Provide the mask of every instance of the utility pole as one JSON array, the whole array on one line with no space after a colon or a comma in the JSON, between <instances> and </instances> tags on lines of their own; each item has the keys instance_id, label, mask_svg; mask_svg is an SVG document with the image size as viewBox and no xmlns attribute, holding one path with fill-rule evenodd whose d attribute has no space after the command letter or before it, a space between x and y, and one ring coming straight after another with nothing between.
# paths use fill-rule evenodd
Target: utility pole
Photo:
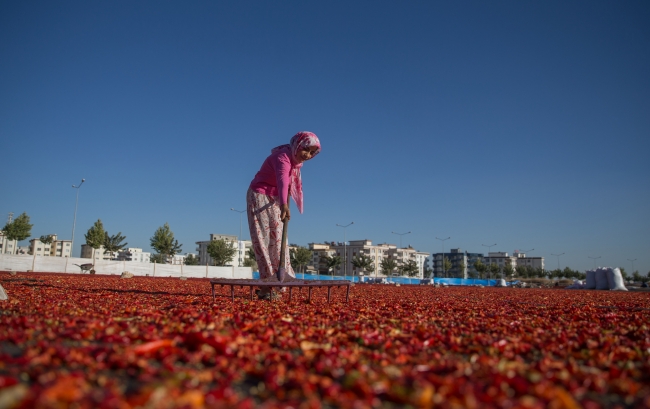
<instances>
[{"instance_id":1,"label":"utility pole","mask_svg":"<svg viewBox=\"0 0 650 409\"><path fill-rule=\"evenodd\" d=\"M86 180L82 178L81 182L78 186L74 185L71 186L76 189L76 194L75 209L73 223L72 234L70 256L71 258L73 256L74 246L74 238L76 222L76 218L78 202L79 193L79 189L81 186L85 181ZM93 253L93 264L94 262L94 251Z\"/></svg>"},{"instance_id":2,"label":"utility pole","mask_svg":"<svg viewBox=\"0 0 650 409\"><path fill-rule=\"evenodd\" d=\"M594 261L594 269L598 268L596 266L596 260L601 258L601 256L595 257L588 256L588 258L593 259Z\"/></svg>"},{"instance_id":3,"label":"utility pole","mask_svg":"<svg viewBox=\"0 0 650 409\"><path fill-rule=\"evenodd\" d=\"M634 261L638 260L636 259L628 259L628 261L631 261L632 265L632 272L631 270L630 274L634 274Z\"/></svg>"},{"instance_id":4,"label":"utility pole","mask_svg":"<svg viewBox=\"0 0 650 409\"><path fill-rule=\"evenodd\" d=\"M353 222L348 223L350 224L345 225L335 224L339 227L345 228L344 229L344 279L346 279L347 271L347 257L346 238L346 228L355 223Z\"/></svg>"},{"instance_id":5,"label":"utility pole","mask_svg":"<svg viewBox=\"0 0 650 409\"><path fill-rule=\"evenodd\" d=\"M443 276L446 276L445 269L445 263L444 242L445 241L449 239L450 239L450 237L444 238L446 239L441 239L437 237L435 238L442 241L442 264Z\"/></svg>"},{"instance_id":6,"label":"utility pole","mask_svg":"<svg viewBox=\"0 0 650 409\"><path fill-rule=\"evenodd\" d=\"M242 259L244 258L243 254L242 247L239 243L243 240L242 237L242 214L246 211L244 210L237 210L233 208L229 209L232 211L238 212L240 215L240 232L237 244L238 249L238 253L239 265L241 268L242 264Z\"/></svg>"},{"instance_id":7,"label":"utility pole","mask_svg":"<svg viewBox=\"0 0 650 409\"><path fill-rule=\"evenodd\" d=\"M498 245L496 243L492 245L486 245L482 244L482 246L488 247L488 270L487 268L488 274L488 280L490 277L490 273L491 259L490 255L491 249L491 247Z\"/></svg>"},{"instance_id":8,"label":"utility pole","mask_svg":"<svg viewBox=\"0 0 650 409\"><path fill-rule=\"evenodd\" d=\"M560 256L565 254L566 253L554 254L553 253L550 255L557 256L558 266L558 271L560 270L560 266L559 259Z\"/></svg>"}]
</instances>

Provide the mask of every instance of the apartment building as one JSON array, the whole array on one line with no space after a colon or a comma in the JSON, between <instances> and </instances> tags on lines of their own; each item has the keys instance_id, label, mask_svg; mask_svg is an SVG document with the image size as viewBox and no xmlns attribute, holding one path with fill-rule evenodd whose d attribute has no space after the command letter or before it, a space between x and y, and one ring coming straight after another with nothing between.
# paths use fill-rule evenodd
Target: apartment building
<instances>
[{"instance_id":1,"label":"apartment building","mask_svg":"<svg viewBox=\"0 0 650 409\"><path fill-rule=\"evenodd\" d=\"M210 234L210 240L204 241L196 242L197 246L196 251L198 252L199 264L202 265L213 265L213 261L207 250L208 245L213 241L223 239L227 241L232 242L237 249L237 253L233 257L231 261L226 265L239 266L243 266L245 259L249 257L247 254L249 249L252 248L252 242L242 240L238 241L238 237L233 235Z\"/></svg>"},{"instance_id":2,"label":"apartment building","mask_svg":"<svg viewBox=\"0 0 650 409\"><path fill-rule=\"evenodd\" d=\"M510 265L515 269L519 266L525 265L534 268L539 268L544 269L544 257L526 257L526 254L517 251L511 256L506 252L492 252L488 253L488 257L484 259L484 263L488 265L492 263L496 264L502 271L506 265Z\"/></svg>"},{"instance_id":3,"label":"apartment building","mask_svg":"<svg viewBox=\"0 0 650 409\"><path fill-rule=\"evenodd\" d=\"M338 242L328 242L323 244L315 243L310 243L309 247L313 254L311 268L322 273L328 273L326 265L324 261L324 256L340 256L342 262L340 267L332 272L335 275L350 275L354 276L365 275L370 275L385 276L385 272L381 271L381 261L389 257L395 259L398 265L402 265L406 263L410 260L414 260L418 268L418 276L422 277L429 253L420 252L410 247L402 249L393 244L384 243L373 245L371 240L365 239L363 240L352 240L346 243ZM368 257L373 263L371 271L362 270L354 266L352 262L354 258L362 255Z\"/></svg>"},{"instance_id":4,"label":"apartment building","mask_svg":"<svg viewBox=\"0 0 650 409\"><path fill-rule=\"evenodd\" d=\"M543 257L527 257L525 253L521 253L517 250L513 253L513 257L515 260L515 264L512 265L515 267L525 265L532 268L537 269L542 269L543 271L545 265Z\"/></svg>"},{"instance_id":5,"label":"apartment building","mask_svg":"<svg viewBox=\"0 0 650 409\"><path fill-rule=\"evenodd\" d=\"M0 231L0 254L16 254L17 249L18 245L16 240L8 240L2 231Z\"/></svg>"},{"instance_id":6,"label":"apartment building","mask_svg":"<svg viewBox=\"0 0 650 409\"><path fill-rule=\"evenodd\" d=\"M477 276L478 274L473 264L480 259L483 263L483 253L470 253L466 251L462 251L459 247L455 249L450 249L450 253L435 253L431 255L431 263L433 272L435 277L463 278L464 279ZM443 264L444 258L448 259L451 264L451 268L448 270L445 269Z\"/></svg>"},{"instance_id":7,"label":"apartment building","mask_svg":"<svg viewBox=\"0 0 650 409\"><path fill-rule=\"evenodd\" d=\"M406 265L410 261L414 261L418 268L418 270L415 276L420 278L424 278L424 269L426 266L427 260L429 253L418 251L410 246L403 248L399 248L391 244L380 244L380 246L386 246L387 249L386 256L392 258L397 262L398 266Z\"/></svg>"},{"instance_id":8,"label":"apartment building","mask_svg":"<svg viewBox=\"0 0 650 409\"><path fill-rule=\"evenodd\" d=\"M143 252L141 248L128 248L122 250L117 253L116 260L133 261L137 262L150 263L151 252Z\"/></svg>"},{"instance_id":9,"label":"apartment building","mask_svg":"<svg viewBox=\"0 0 650 409\"><path fill-rule=\"evenodd\" d=\"M95 250L90 246L86 244L81 244L81 251L80 258L88 258L92 259L94 257L95 260L111 260L111 254L105 251L105 249L103 245L99 247L99 248Z\"/></svg>"},{"instance_id":10,"label":"apartment building","mask_svg":"<svg viewBox=\"0 0 650 409\"><path fill-rule=\"evenodd\" d=\"M192 253L187 253L185 254L177 254L173 256L168 258L168 264L177 265L185 264L185 258ZM195 256L194 254L191 255Z\"/></svg>"},{"instance_id":11,"label":"apartment building","mask_svg":"<svg viewBox=\"0 0 650 409\"><path fill-rule=\"evenodd\" d=\"M64 257L71 257L72 246L71 240L59 240L57 235L49 235L52 239L52 243L44 243L39 239L41 238L29 240L29 254L39 256Z\"/></svg>"},{"instance_id":12,"label":"apartment building","mask_svg":"<svg viewBox=\"0 0 650 409\"><path fill-rule=\"evenodd\" d=\"M336 250L330 246L335 243L308 243L308 247L312 254L312 258L306 269L308 273L311 272L321 274L329 274L328 268L326 262L326 258L336 255Z\"/></svg>"}]
</instances>

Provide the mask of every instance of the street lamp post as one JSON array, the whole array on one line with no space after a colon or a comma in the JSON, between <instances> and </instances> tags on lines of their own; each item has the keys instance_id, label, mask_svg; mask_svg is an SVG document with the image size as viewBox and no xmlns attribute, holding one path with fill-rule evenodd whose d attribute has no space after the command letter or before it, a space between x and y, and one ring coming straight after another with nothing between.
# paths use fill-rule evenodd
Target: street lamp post
<instances>
[{"instance_id":1,"label":"street lamp post","mask_svg":"<svg viewBox=\"0 0 650 409\"><path fill-rule=\"evenodd\" d=\"M482 246L488 247L488 280L490 277L490 273L489 269L491 264L491 256L490 258L491 247L498 245L496 243L491 245L486 245L482 244Z\"/></svg>"},{"instance_id":2,"label":"street lamp post","mask_svg":"<svg viewBox=\"0 0 650 409\"><path fill-rule=\"evenodd\" d=\"M638 260L636 259L628 259L628 261L631 261L632 265L632 272L631 270L630 274L634 274L634 261Z\"/></svg>"},{"instance_id":3,"label":"street lamp post","mask_svg":"<svg viewBox=\"0 0 650 409\"><path fill-rule=\"evenodd\" d=\"M594 261L594 269L596 269L596 260L601 258L601 256L595 257L588 256L588 258L595 260Z\"/></svg>"},{"instance_id":4,"label":"street lamp post","mask_svg":"<svg viewBox=\"0 0 650 409\"><path fill-rule=\"evenodd\" d=\"M560 256L565 254L566 253L554 254L553 253L550 255L557 256L558 266L558 271L560 270L560 266L559 259Z\"/></svg>"},{"instance_id":5,"label":"street lamp post","mask_svg":"<svg viewBox=\"0 0 650 409\"><path fill-rule=\"evenodd\" d=\"M242 241L242 214L246 211L244 210L237 210L233 208L229 209L232 211L238 212L240 215L240 232L237 244L238 248L238 252L239 264L240 268L242 266L242 262L243 256L240 245L240 241Z\"/></svg>"},{"instance_id":6,"label":"street lamp post","mask_svg":"<svg viewBox=\"0 0 650 409\"><path fill-rule=\"evenodd\" d=\"M436 237L436 239L441 240L442 244L442 263L443 277L446 276L445 270L445 266L444 259L445 259L444 252L444 241L445 241L451 238L449 237L443 239Z\"/></svg>"},{"instance_id":7,"label":"street lamp post","mask_svg":"<svg viewBox=\"0 0 650 409\"><path fill-rule=\"evenodd\" d=\"M527 253L535 250L533 247L533 249L525 250L521 251L520 249L519 253L521 254L523 253L525 257ZM531 263L531 267L532 267L534 263ZM525 258L527 258L526 256Z\"/></svg>"},{"instance_id":8,"label":"street lamp post","mask_svg":"<svg viewBox=\"0 0 650 409\"><path fill-rule=\"evenodd\" d=\"M400 237L400 250L402 247L402 236L411 233L411 231L405 233L401 233L391 232L393 234L399 235ZM403 259L403 252L402 254L402 261Z\"/></svg>"},{"instance_id":9,"label":"street lamp post","mask_svg":"<svg viewBox=\"0 0 650 409\"><path fill-rule=\"evenodd\" d=\"M346 228L355 223L353 222L348 223L350 224L345 225L335 224L339 227L345 228L344 229L344 279L346 279L347 271L347 257L346 238Z\"/></svg>"},{"instance_id":10,"label":"street lamp post","mask_svg":"<svg viewBox=\"0 0 650 409\"><path fill-rule=\"evenodd\" d=\"M79 189L85 181L84 177L83 179L82 177L81 183L77 186L73 184L72 187L76 189L76 196L75 207L73 223L72 234L70 256L71 258L73 256L74 244L74 238L76 223L76 216L78 204Z\"/></svg>"},{"instance_id":11,"label":"street lamp post","mask_svg":"<svg viewBox=\"0 0 650 409\"><path fill-rule=\"evenodd\" d=\"M411 232L411 231L404 233L402 233L390 232L393 234L399 235L400 237L400 248L402 248L402 236L408 234L412 233Z\"/></svg>"}]
</instances>

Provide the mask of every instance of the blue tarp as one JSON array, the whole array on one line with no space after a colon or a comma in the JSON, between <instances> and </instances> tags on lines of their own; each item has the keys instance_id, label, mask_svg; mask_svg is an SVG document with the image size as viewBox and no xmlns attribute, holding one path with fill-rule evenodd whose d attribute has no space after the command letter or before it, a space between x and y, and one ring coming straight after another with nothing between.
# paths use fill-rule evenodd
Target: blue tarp
<instances>
[{"instance_id":1,"label":"blue tarp","mask_svg":"<svg viewBox=\"0 0 650 409\"><path fill-rule=\"evenodd\" d=\"M491 286L495 286L497 280L475 279L443 278L434 278L434 282L437 284L443 284L461 286L470 286L474 285ZM305 274L297 273L296 276L298 279L311 280L346 280L359 283L360 277L363 281L363 277L353 276L339 276L323 275ZM423 280L418 278L400 277L386 277L386 280L391 283L408 284L420 284ZM253 272L253 279L260 279L259 272ZM426 279L424 280L430 282L431 279Z\"/></svg>"},{"instance_id":2,"label":"blue tarp","mask_svg":"<svg viewBox=\"0 0 650 409\"><path fill-rule=\"evenodd\" d=\"M495 286L498 280L490 279L491 280L483 279L471 279L449 278L434 278L434 282L437 284L458 285L463 286L481 285L484 286Z\"/></svg>"}]
</instances>

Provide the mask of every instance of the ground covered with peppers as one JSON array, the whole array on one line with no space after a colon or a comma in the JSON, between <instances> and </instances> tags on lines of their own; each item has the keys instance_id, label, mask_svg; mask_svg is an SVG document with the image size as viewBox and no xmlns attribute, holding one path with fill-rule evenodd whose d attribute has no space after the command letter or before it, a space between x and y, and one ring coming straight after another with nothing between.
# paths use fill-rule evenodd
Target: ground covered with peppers
<instances>
[{"instance_id":1,"label":"ground covered with peppers","mask_svg":"<svg viewBox=\"0 0 650 409\"><path fill-rule=\"evenodd\" d=\"M19 273L13 277L0 272L0 281L10 299L0 302L0 407L153 408L199 407L390 408L394 407L543 408L650 407L650 293L568 290L372 285L357 285L351 288L349 303L345 303L345 289L332 289L332 303L327 304L326 289L314 289L311 303L306 303L306 292L278 301L249 301L247 289L237 289L235 302L231 301L229 288L217 289L217 300L213 303L208 280L163 278Z\"/></svg>"}]
</instances>

